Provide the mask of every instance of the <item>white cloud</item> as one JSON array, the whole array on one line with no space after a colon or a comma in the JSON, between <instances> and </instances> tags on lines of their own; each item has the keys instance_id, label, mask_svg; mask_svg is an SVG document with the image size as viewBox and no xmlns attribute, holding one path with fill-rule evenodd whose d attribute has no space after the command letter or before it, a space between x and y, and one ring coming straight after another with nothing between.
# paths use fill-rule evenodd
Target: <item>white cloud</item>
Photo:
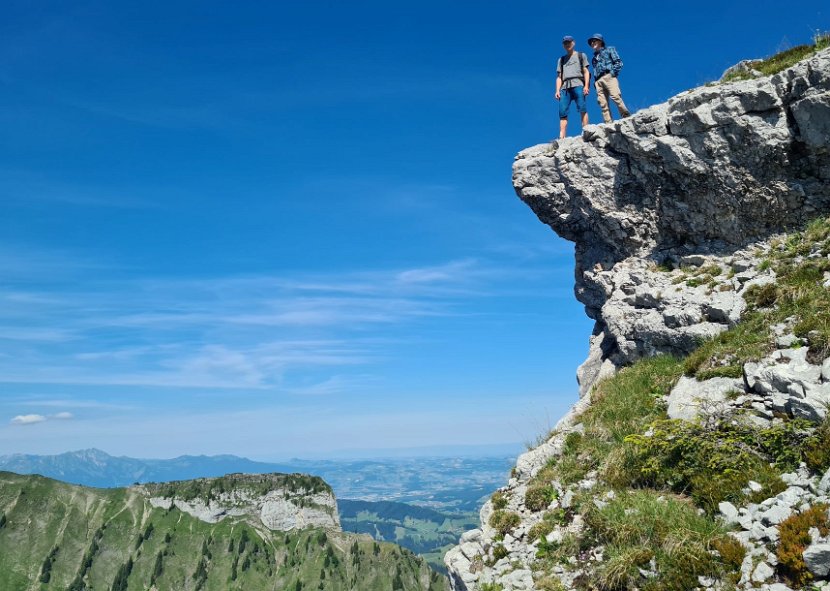
<instances>
[{"instance_id":1,"label":"white cloud","mask_svg":"<svg viewBox=\"0 0 830 591\"><path fill-rule=\"evenodd\" d=\"M11 419L11 423L15 425L29 425L44 422L48 420L46 416L41 415L37 414L28 414L26 415L19 415Z\"/></svg>"},{"instance_id":2,"label":"white cloud","mask_svg":"<svg viewBox=\"0 0 830 591\"><path fill-rule=\"evenodd\" d=\"M421 339L419 328L434 318L466 317L475 312L470 300L508 294L514 290L516 269L468 257L420 267L280 276L267 274L196 279L164 279L90 280L63 282L55 290L49 273L11 294L10 306L0 306L0 328L15 341L0 338L0 383L19 383L234 389L268 389L286 392L318 384L312 391L331 392L344 386L336 380L328 383L336 366L364 366L372 374L374 364L390 358L390 341L399 344Z\"/></svg>"},{"instance_id":3,"label":"white cloud","mask_svg":"<svg viewBox=\"0 0 830 591\"><path fill-rule=\"evenodd\" d=\"M69 412L63 411L48 416L37 414L18 415L11 419L10 423L14 425L30 425L55 420L69 420L74 419L74 415Z\"/></svg>"}]
</instances>

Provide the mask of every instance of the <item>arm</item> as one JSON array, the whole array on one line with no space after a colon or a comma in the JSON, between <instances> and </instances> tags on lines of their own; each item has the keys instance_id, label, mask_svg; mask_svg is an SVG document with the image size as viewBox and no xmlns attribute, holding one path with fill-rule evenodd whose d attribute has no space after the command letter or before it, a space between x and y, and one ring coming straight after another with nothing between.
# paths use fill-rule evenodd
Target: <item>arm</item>
<instances>
[{"instance_id":1,"label":"arm","mask_svg":"<svg viewBox=\"0 0 830 591\"><path fill-rule=\"evenodd\" d=\"M615 48L609 48L609 57L611 64L611 74L614 78L618 76L623 65L623 63L617 52Z\"/></svg>"},{"instance_id":2,"label":"arm","mask_svg":"<svg viewBox=\"0 0 830 591\"><path fill-rule=\"evenodd\" d=\"M590 74L589 67L588 69L587 64L584 69L584 85L583 92L585 96L588 96L589 92Z\"/></svg>"},{"instance_id":3,"label":"arm","mask_svg":"<svg viewBox=\"0 0 830 591\"><path fill-rule=\"evenodd\" d=\"M557 68L556 89L555 96L556 100L560 100L561 94L561 89L563 81L562 80L562 60L561 58L557 60Z\"/></svg>"}]
</instances>

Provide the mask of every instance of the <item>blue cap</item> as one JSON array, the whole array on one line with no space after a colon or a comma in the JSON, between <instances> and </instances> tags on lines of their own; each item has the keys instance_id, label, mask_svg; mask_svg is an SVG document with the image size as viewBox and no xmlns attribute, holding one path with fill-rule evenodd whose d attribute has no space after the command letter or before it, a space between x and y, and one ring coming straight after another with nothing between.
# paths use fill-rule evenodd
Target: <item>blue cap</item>
<instances>
[{"instance_id":1,"label":"blue cap","mask_svg":"<svg viewBox=\"0 0 830 591\"><path fill-rule=\"evenodd\" d=\"M574 40L573 36L567 35L563 37L562 42L565 43L573 42Z\"/></svg>"},{"instance_id":2,"label":"blue cap","mask_svg":"<svg viewBox=\"0 0 830 591\"><path fill-rule=\"evenodd\" d=\"M597 33L593 35L588 39L588 43L590 46L590 44L593 40L597 40L603 43L603 45L605 44L603 35Z\"/></svg>"}]
</instances>

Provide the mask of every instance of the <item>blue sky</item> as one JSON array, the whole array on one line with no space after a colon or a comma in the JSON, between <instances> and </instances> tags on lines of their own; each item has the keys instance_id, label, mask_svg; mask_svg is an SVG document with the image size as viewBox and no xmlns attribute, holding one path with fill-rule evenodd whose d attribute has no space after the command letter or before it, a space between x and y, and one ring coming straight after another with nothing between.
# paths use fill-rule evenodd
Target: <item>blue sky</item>
<instances>
[{"instance_id":1,"label":"blue sky","mask_svg":"<svg viewBox=\"0 0 830 591\"><path fill-rule=\"evenodd\" d=\"M553 71L563 34L573 34L584 52L588 35L601 31L623 56L622 93L630 109L640 109L715 78L730 64L808 41L814 31L830 29L830 11L824 2L651 3L449 2L203 2L7 2L0 28L0 421L0 453L50 453L95 446L115 454L165 458L184 453L234 453L262 459L377 453L396 448L512 445L533 438L553 423L576 398L575 368L585 357L591 325L573 296L573 248L542 225L512 193L509 168L517 150L556 137ZM600 121L594 95L589 98L591 120Z\"/></svg>"}]
</instances>

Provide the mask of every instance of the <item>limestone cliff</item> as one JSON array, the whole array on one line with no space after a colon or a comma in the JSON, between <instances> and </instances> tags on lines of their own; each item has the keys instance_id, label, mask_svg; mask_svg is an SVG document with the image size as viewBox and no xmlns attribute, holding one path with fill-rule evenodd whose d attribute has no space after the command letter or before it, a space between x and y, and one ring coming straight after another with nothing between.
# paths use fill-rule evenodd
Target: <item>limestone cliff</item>
<instances>
[{"instance_id":1,"label":"limestone cliff","mask_svg":"<svg viewBox=\"0 0 830 591\"><path fill-rule=\"evenodd\" d=\"M216 523L227 517L251 516L270 530L283 531L315 527L337 531L341 530L335 497L331 488L321 478L297 474L259 474L253 475L233 474L218 478L206 478L187 481L140 485L133 488L147 494L152 506L167 509L174 507L208 523Z\"/></svg>"},{"instance_id":2,"label":"limestone cliff","mask_svg":"<svg viewBox=\"0 0 830 591\"><path fill-rule=\"evenodd\" d=\"M513 179L518 196L556 233L576 244L575 295L595 322L589 357L577 371L581 399L543 444L520 457L509 482L481 510L481 528L467 533L446 558L454 590L604 588L584 580L603 569L605 546L584 533L586 504L596 513L629 493L604 482L602 462L589 466L572 481L559 477L556 466L590 427L592 389L621 368L662 353L685 357L703 342L738 325L749 307L766 304L757 295L779 280L772 259L784 248L777 237L804 227L808 221L830 213L830 50L824 50L772 77L702 87L684 93L619 122L587 127L581 136L523 150L514 162ZM792 418L821 423L830 405L830 361L827 348L797 335L795 315L767 327L770 336L754 358L734 352L707 360L707 371L672 379L669 391L654 394L656 415L693 421L711 404L719 404L720 416L739 410L750 428L777 428ZM777 563L778 524L799 510L829 501L830 479L795 464L774 490L746 488L744 493L770 497L741 507L721 503L720 523L740 524L733 535L746 553L731 584L785 590L786 569ZM538 558L576 538L583 541L563 565L549 568L543 583L539 577ZM654 581L659 570L653 555L610 586L616 589L640 588L640 583L623 583L628 576ZM826 243L804 247L782 269L828 257ZM720 589L724 583L706 575L695 582L702 589ZM815 534L816 547L829 542ZM825 287L830 286L830 273L824 272ZM652 429L636 436L651 437Z\"/></svg>"},{"instance_id":3,"label":"limestone cliff","mask_svg":"<svg viewBox=\"0 0 830 591\"><path fill-rule=\"evenodd\" d=\"M747 271L750 257L741 247L804 223L830 207L830 52L825 51L773 77L694 89L614 124L589 127L580 137L521 151L514 165L514 184L518 194L547 225L576 245L576 296L596 324L591 355L579 375L583 394L594 380L604 361L617 367L654 352L687 353L701 336L711 336L738 319L741 303L731 292L703 298L699 290L667 289L649 269L657 265L680 266L702 260L700 254L732 255L737 274ZM643 295L647 292L663 294L664 299L658 302Z\"/></svg>"}]
</instances>

